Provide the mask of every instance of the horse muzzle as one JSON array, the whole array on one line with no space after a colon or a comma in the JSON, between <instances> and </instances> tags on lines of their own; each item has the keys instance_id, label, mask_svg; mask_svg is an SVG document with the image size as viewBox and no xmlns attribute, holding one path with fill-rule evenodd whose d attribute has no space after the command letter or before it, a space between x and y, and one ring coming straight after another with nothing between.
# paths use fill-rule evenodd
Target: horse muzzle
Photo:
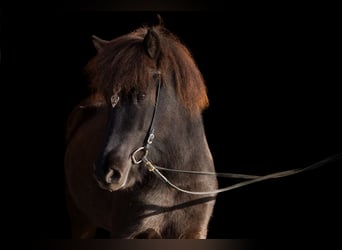
<instances>
[{"instance_id":1,"label":"horse muzzle","mask_svg":"<svg viewBox=\"0 0 342 250\"><path fill-rule=\"evenodd\" d=\"M95 171L95 178L100 187L106 190L110 191L114 191L122 189L124 189L127 182L130 167L128 166L122 167L120 168L113 164L109 166L106 170L102 171ZM96 170L96 165L95 168Z\"/></svg>"}]
</instances>

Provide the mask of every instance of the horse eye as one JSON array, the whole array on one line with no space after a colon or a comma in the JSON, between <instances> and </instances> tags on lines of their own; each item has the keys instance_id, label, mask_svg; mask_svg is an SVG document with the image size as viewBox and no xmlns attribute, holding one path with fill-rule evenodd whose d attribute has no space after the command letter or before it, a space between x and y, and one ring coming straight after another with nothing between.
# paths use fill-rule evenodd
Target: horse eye
<instances>
[{"instance_id":1,"label":"horse eye","mask_svg":"<svg viewBox=\"0 0 342 250\"><path fill-rule=\"evenodd\" d=\"M146 94L144 93L138 93L137 96L137 101L142 101L146 98Z\"/></svg>"}]
</instances>

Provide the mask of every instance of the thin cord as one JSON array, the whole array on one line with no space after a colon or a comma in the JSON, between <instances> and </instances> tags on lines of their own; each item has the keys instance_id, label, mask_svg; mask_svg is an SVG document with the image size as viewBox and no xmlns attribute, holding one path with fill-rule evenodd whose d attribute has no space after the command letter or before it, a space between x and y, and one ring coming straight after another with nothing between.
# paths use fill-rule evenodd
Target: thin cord
<instances>
[{"instance_id":1,"label":"thin cord","mask_svg":"<svg viewBox=\"0 0 342 250\"><path fill-rule=\"evenodd\" d=\"M205 191L201 192L185 190L178 187L174 184L169 181L158 169L164 169L154 165L145 157L143 159L144 164L150 171L154 173L159 177L165 182L173 188L184 193L196 195L206 195L215 194L236 189L248 185L265 180L279 178L296 174L302 172L315 169L324 165L330 162L337 160L342 159L342 153L340 153L329 157L325 159L313 164L301 169L295 169L284 171L274 173L263 176L257 177L251 180L241 182L224 188L211 191ZM195 171L191 171L189 172L195 173ZM209 174L213 174L211 171ZM204 171L200 174L205 173ZM183 170L186 172L188 171Z\"/></svg>"},{"instance_id":2,"label":"thin cord","mask_svg":"<svg viewBox=\"0 0 342 250\"><path fill-rule=\"evenodd\" d=\"M214 172L198 171L182 170L174 169L170 169L157 166L154 167L160 170L171 172L184 173L189 174L208 175L214 175L218 177L234 178L249 179L255 179L260 177L262 176L256 175L252 175L233 173L220 173Z\"/></svg>"}]
</instances>

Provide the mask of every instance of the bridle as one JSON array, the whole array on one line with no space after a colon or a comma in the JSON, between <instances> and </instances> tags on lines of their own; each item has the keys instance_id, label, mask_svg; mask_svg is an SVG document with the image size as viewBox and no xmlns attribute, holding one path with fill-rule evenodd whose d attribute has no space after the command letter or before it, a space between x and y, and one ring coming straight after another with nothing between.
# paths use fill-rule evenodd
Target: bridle
<instances>
[{"instance_id":1,"label":"bridle","mask_svg":"<svg viewBox=\"0 0 342 250\"><path fill-rule=\"evenodd\" d=\"M155 137L155 127L154 129L156 115L160 96L161 78L161 71L156 71L155 73L157 77L157 84L155 100L155 104L151 121L143 146L140 147L133 151L131 158L134 165L142 165L152 172L171 187L181 192L194 195L210 195L232 190L261 181L289 176L306 171L315 169L332 162L342 159L342 153L338 153L306 167L277 172L261 176L257 175L252 175L232 173L222 173L199 171L179 170L160 167L152 163L148 158L149 149ZM182 189L174 184L158 170L164 171L188 174L205 175L210 175L220 177L232 178L247 179L246 181L242 181L224 188L210 191L191 191ZM112 111L120 99L116 94L111 97L112 109ZM112 118L110 121L107 126L106 145L112 125ZM95 164L98 164L99 158ZM99 163L103 165L103 162Z\"/></svg>"},{"instance_id":2,"label":"bridle","mask_svg":"<svg viewBox=\"0 0 342 250\"><path fill-rule=\"evenodd\" d=\"M132 154L131 157L134 164L139 164L143 162L145 158L147 158L149 148L152 143L155 136L154 133L154 126L156 114L158 107L159 98L160 94L161 80L161 73L162 72L158 71L155 73L157 77L157 87L156 91L155 104L151 121L145 140L144 145L135 150ZM137 155L141 150L143 156L138 159Z\"/></svg>"}]
</instances>

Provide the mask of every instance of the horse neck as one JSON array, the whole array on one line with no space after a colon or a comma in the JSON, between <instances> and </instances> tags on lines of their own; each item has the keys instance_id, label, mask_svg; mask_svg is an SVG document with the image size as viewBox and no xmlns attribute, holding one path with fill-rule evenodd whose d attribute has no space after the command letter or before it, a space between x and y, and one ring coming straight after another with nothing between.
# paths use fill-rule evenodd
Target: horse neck
<instances>
[{"instance_id":1,"label":"horse neck","mask_svg":"<svg viewBox=\"0 0 342 250\"><path fill-rule=\"evenodd\" d=\"M171 127L169 131L169 135L163 142L164 159L163 160L164 164L171 168L176 169L193 169L204 168L210 170L213 166L213 162L211 152L210 152L206 137L203 122L200 114L187 119L183 119L172 127Z\"/></svg>"}]
</instances>

